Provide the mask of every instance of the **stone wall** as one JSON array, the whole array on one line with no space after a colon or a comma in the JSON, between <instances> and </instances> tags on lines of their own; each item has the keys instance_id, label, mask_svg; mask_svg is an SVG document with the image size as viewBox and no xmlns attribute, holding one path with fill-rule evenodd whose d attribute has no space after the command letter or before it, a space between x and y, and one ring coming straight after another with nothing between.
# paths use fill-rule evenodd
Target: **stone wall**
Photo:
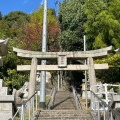
<instances>
[{"instance_id":1,"label":"stone wall","mask_svg":"<svg viewBox=\"0 0 120 120\"><path fill-rule=\"evenodd\" d=\"M8 95L8 88L7 87L3 87L3 81L4 80L0 79L0 119L3 120L8 120L13 117L14 111L14 106L13 108L14 100L14 95Z\"/></svg>"}]
</instances>

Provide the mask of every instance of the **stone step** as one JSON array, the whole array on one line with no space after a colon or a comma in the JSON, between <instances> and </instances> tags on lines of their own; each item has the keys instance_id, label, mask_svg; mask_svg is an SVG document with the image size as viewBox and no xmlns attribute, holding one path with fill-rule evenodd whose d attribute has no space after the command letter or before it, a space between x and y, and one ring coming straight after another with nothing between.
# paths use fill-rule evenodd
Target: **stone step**
<instances>
[{"instance_id":1,"label":"stone step","mask_svg":"<svg viewBox=\"0 0 120 120\"><path fill-rule=\"evenodd\" d=\"M38 117L38 120L44 120L49 119L53 120L51 119L62 120L67 120L65 119L70 120L77 120L75 119L82 120L93 120L89 118L91 117L43 117L45 118Z\"/></svg>"},{"instance_id":2,"label":"stone step","mask_svg":"<svg viewBox=\"0 0 120 120\"><path fill-rule=\"evenodd\" d=\"M54 105L58 104L61 105L61 104L66 105L74 105L74 102L73 101L69 101L63 102L56 101L55 100Z\"/></svg>"},{"instance_id":3,"label":"stone step","mask_svg":"<svg viewBox=\"0 0 120 120\"><path fill-rule=\"evenodd\" d=\"M47 118L49 119L45 118L35 118L32 120L92 120L94 119L86 118L67 118L69 119L65 118Z\"/></svg>"},{"instance_id":4,"label":"stone step","mask_svg":"<svg viewBox=\"0 0 120 120\"><path fill-rule=\"evenodd\" d=\"M58 107L60 108L53 108L56 110L64 110L73 109L73 107L70 108L66 107L67 108L63 107L64 108Z\"/></svg>"},{"instance_id":5,"label":"stone step","mask_svg":"<svg viewBox=\"0 0 120 120\"><path fill-rule=\"evenodd\" d=\"M58 98L60 99L56 98L58 99L55 98L55 101L65 102L68 101L74 101L74 99L72 98Z\"/></svg>"},{"instance_id":6,"label":"stone step","mask_svg":"<svg viewBox=\"0 0 120 120\"><path fill-rule=\"evenodd\" d=\"M37 111L37 116L32 119L34 120L93 120L91 115L90 112L91 111L77 110L44 110L40 111Z\"/></svg>"},{"instance_id":7,"label":"stone step","mask_svg":"<svg viewBox=\"0 0 120 120\"><path fill-rule=\"evenodd\" d=\"M88 117L91 115L87 114L40 114L40 117L47 117L45 116L50 117L72 117L70 116L75 117L80 116L85 117L83 116Z\"/></svg>"},{"instance_id":8,"label":"stone step","mask_svg":"<svg viewBox=\"0 0 120 120\"><path fill-rule=\"evenodd\" d=\"M59 97L61 96L57 97L55 95L55 99L59 100L57 99L61 100L62 99L74 99L74 98L69 96L63 97Z\"/></svg>"},{"instance_id":9,"label":"stone step","mask_svg":"<svg viewBox=\"0 0 120 120\"><path fill-rule=\"evenodd\" d=\"M72 97L73 95L68 94L64 94L60 93L59 95L57 92L55 96L58 97L56 96L63 97Z\"/></svg>"},{"instance_id":10,"label":"stone step","mask_svg":"<svg viewBox=\"0 0 120 120\"><path fill-rule=\"evenodd\" d=\"M65 99L75 99L71 96L67 96L63 97L58 96L60 97L55 96L55 99L60 99L58 100Z\"/></svg>"},{"instance_id":11,"label":"stone step","mask_svg":"<svg viewBox=\"0 0 120 120\"><path fill-rule=\"evenodd\" d=\"M75 102L74 101L73 94L71 92L67 91L59 91L61 92L57 92L55 96L54 104L53 109L57 110L61 110L61 109L65 110L70 109L76 109Z\"/></svg>"},{"instance_id":12,"label":"stone step","mask_svg":"<svg viewBox=\"0 0 120 120\"><path fill-rule=\"evenodd\" d=\"M76 110L72 109L70 110L38 110L37 112L40 114L49 114L47 113L54 114L66 114L67 113L72 114L70 113L79 114L77 113L82 114L89 114L90 112L91 111L81 110Z\"/></svg>"},{"instance_id":13,"label":"stone step","mask_svg":"<svg viewBox=\"0 0 120 120\"><path fill-rule=\"evenodd\" d=\"M56 97L57 96L65 97L63 95L69 96L73 96L73 94L69 93L64 93L60 92L62 93L56 93Z\"/></svg>"},{"instance_id":14,"label":"stone step","mask_svg":"<svg viewBox=\"0 0 120 120\"><path fill-rule=\"evenodd\" d=\"M59 103L57 102L64 103L69 103L73 102L74 104L74 100L70 99L68 100L55 100L54 103Z\"/></svg>"},{"instance_id":15,"label":"stone step","mask_svg":"<svg viewBox=\"0 0 120 120\"><path fill-rule=\"evenodd\" d=\"M54 103L53 110L42 110L37 112L36 115L33 120L93 120L92 116L90 112L91 111L81 110L76 110L76 106L73 98L73 94L72 94L69 92L61 91L63 92L58 92L56 93Z\"/></svg>"},{"instance_id":16,"label":"stone step","mask_svg":"<svg viewBox=\"0 0 120 120\"><path fill-rule=\"evenodd\" d=\"M55 103L54 108L57 107L61 107L59 106L64 107L69 107L67 108L72 107L76 107L72 104L69 105L69 106L65 104L60 104L62 105L58 104L56 104Z\"/></svg>"},{"instance_id":17,"label":"stone step","mask_svg":"<svg viewBox=\"0 0 120 120\"><path fill-rule=\"evenodd\" d=\"M68 93L64 92L66 93L61 92L57 92L56 95L60 95L60 96L64 95L71 96L74 94L72 93L66 92Z\"/></svg>"},{"instance_id":18,"label":"stone step","mask_svg":"<svg viewBox=\"0 0 120 120\"><path fill-rule=\"evenodd\" d=\"M69 109L76 109L76 106L72 104L68 105L65 104L57 105L58 104L54 105L53 109L54 108L55 109L59 108L64 109L68 108Z\"/></svg>"}]
</instances>

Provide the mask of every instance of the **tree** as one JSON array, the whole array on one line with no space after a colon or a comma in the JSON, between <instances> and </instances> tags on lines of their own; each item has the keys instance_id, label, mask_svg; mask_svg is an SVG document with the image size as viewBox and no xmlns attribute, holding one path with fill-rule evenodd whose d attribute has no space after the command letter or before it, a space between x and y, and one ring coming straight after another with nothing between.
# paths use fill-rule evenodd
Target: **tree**
<instances>
[{"instance_id":1,"label":"tree","mask_svg":"<svg viewBox=\"0 0 120 120\"><path fill-rule=\"evenodd\" d=\"M9 33L9 27L6 21L4 20L0 20L0 38L2 39L6 39L8 37Z\"/></svg>"},{"instance_id":2,"label":"tree","mask_svg":"<svg viewBox=\"0 0 120 120\"><path fill-rule=\"evenodd\" d=\"M85 13L87 16L87 20L85 24L84 25L87 36L88 42L87 42L89 45L89 49L96 49L105 47L111 45L115 48L113 49L120 47L120 40L119 42L120 36L119 37L120 31L120 19L119 19L117 14L116 13L118 8L119 10L120 8L120 3L117 1L118 0L105 2L107 1L104 0L100 0L96 1L88 1L86 2L84 7ZM117 10L116 7L115 6L116 4L117 6ZM117 4L116 3L116 1L119 3Z\"/></svg>"},{"instance_id":3,"label":"tree","mask_svg":"<svg viewBox=\"0 0 120 120\"><path fill-rule=\"evenodd\" d=\"M23 32L24 30L24 34L19 38L24 45L24 48L30 50L34 50L41 51L42 39L42 33L43 17L43 7L40 8L32 14L31 14L30 18L30 22L25 26ZM59 24L57 18L53 9L48 9L48 14L47 35L47 45L48 51L58 51L59 49Z\"/></svg>"},{"instance_id":4,"label":"tree","mask_svg":"<svg viewBox=\"0 0 120 120\"><path fill-rule=\"evenodd\" d=\"M11 12L3 17L3 19L7 24L9 28L9 34L7 36L11 38L13 38L18 37L21 33L24 26L29 20L29 15L23 12L19 11L13 11L15 12Z\"/></svg>"},{"instance_id":5,"label":"tree","mask_svg":"<svg viewBox=\"0 0 120 120\"><path fill-rule=\"evenodd\" d=\"M83 9L84 1L82 0L64 0L62 4L60 4L59 20L60 24L61 32L61 38L60 36L61 41L61 45L64 50L69 51L83 50L83 37L85 33L83 26L83 25L86 20L86 18L84 14Z\"/></svg>"},{"instance_id":6,"label":"tree","mask_svg":"<svg viewBox=\"0 0 120 120\"><path fill-rule=\"evenodd\" d=\"M31 62L27 61L27 62L24 60L18 59L14 52L13 51L13 47L17 47L21 46L20 42L17 41L18 36L21 35L23 27L29 20L29 15L25 13L18 11L14 11L16 12L12 12L7 15L4 16L2 20L0 20L0 37L1 39L12 38L9 40L8 47L8 54L7 56L3 56L3 65L4 66L0 67L0 78L4 79L4 84L8 86L10 91L14 88L18 89L18 88L22 86L27 79L28 81L28 74L26 73L21 73L17 72L16 68L17 64L27 64Z\"/></svg>"},{"instance_id":7,"label":"tree","mask_svg":"<svg viewBox=\"0 0 120 120\"><path fill-rule=\"evenodd\" d=\"M2 20L2 13L0 11L0 20Z\"/></svg>"},{"instance_id":8,"label":"tree","mask_svg":"<svg viewBox=\"0 0 120 120\"><path fill-rule=\"evenodd\" d=\"M99 71L96 72L96 75L98 80L103 82L104 83L112 83L113 84L114 83L119 84L120 72L120 54L111 54L110 56L109 54L107 58L105 58L96 60L95 63L108 63L109 65L109 69L104 71L103 70Z\"/></svg>"}]
</instances>

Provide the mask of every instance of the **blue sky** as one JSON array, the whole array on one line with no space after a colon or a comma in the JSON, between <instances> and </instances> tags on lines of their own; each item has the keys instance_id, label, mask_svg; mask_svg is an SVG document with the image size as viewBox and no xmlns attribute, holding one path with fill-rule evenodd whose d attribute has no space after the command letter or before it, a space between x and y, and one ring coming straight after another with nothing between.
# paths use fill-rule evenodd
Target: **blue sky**
<instances>
[{"instance_id":1,"label":"blue sky","mask_svg":"<svg viewBox=\"0 0 120 120\"><path fill-rule=\"evenodd\" d=\"M42 2L45 0L0 0L0 10L2 13L2 15L5 15L13 11L22 11L26 13L30 13L29 14L36 10L38 8L39 8L40 5L44 3ZM49 8L53 8L57 10L57 7L59 6L55 5L55 2L58 0L48 0L48 6ZM61 2L64 0L59 0L59 2Z\"/></svg>"}]
</instances>

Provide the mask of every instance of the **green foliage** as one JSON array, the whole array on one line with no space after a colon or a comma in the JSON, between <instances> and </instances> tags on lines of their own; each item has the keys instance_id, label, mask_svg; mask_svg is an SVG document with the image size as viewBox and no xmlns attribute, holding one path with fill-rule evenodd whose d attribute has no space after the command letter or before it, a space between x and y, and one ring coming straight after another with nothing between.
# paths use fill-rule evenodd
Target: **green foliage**
<instances>
[{"instance_id":1,"label":"green foliage","mask_svg":"<svg viewBox=\"0 0 120 120\"><path fill-rule=\"evenodd\" d=\"M16 24L21 27L25 25L26 21L29 21L29 15L23 12L19 11L14 11L16 12L12 12L6 15L5 15L3 19L6 21L7 21L8 24L10 28L16 25Z\"/></svg>"},{"instance_id":2,"label":"green foliage","mask_svg":"<svg viewBox=\"0 0 120 120\"><path fill-rule=\"evenodd\" d=\"M108 66L115 67L120 67L120 54L111 54L110 56L109 54L107 58L105 58L96 60L95 63L108 63L110 65Z\"/></svg>"},{"instance_id":3,"label":"green foliage","mask_svg":"<svg viewBox=\"0 0 120 120\"><path fill-rule=\"evenodd\" d=\"M47 40L47 47L48 51L59 51L59 33L61 28L60 43L64 51L78 51L83 50L83 35L86 34L87 38L87 49L96 49L101 48L112 45L114 49L115 49L120 47L120 1L118 0L64 0L60 5L59 14L58 18L59 18L59 23L53 9L48 9L48 13ZM26 72L25 74L21 73L21 74L16 71L16 66L19 64L30 64L30 61L23 60L18 58L13 51L13 47L16 47L24 49L33 50L37 50L41 51L42 32L43 18L43 6L30 15L29 15L20 11L11 12L3 17L0 11L0 39L11 38L8 45L9 54L3 57L4 65L0 69L0 78L4 78L6 86L9 86L10 90L13 88L18 88L28 79L28 75ZM111 69L104 71L97 71L97 78L104 82L112 82L110 83L118 82L120 77L120 68L119 70L120 62L120 55L118 54L115 55L111 54L106 58L94 61L97 63L108 63ZM74 73L73 76L76 77L76 73ZM60 23L60 30L59 28L59 24Z\"/></svg>"},{"instance_id":4,"label":"green foliage","mask_svg":"<svg viewBox=\"0 0 120 120\"><path fill-rule=\"evenodd\" d=\"M120 68L110 68L107 70L102 70L96 71L96 74L97 80L102 82L103 83L107 83L116 84L120 83L119 81L120 75Z\"/></svg>"},{"instance_id":5,"label":"green foliage","mask_svg":"<svg viewBox=\"0 0 120 120\"><path fill-rule=\"evenodd\" d=\"M43 7L40 8L36 11L31 14L29 23L25 25L23 31L25 32L21 35L19 39L20 39L22 44L23 44L24 48L24 49L31 50L41 51L42 41L42 36L43 30L42 32L43 26L42 28L43 24ZM59 26L57 18L53 9L48 9L47 22L47 48L48 50L46 51L58 51L59 47L59 33L60 29L59 31Z\"/></svg>"},{"instance_id":6,"label":"green foliage","mask_svg":"<svg viewBox=\"0 0 120 120\"><path fill-rule=\"evenodd\" d=\"M8 69L7 72L8 76L6 77L5 75L4 79L5 85L9 87L9 91L12 91L13 88L18 89L25 83L25 81L29 80L28 79L26 75L27 74L21 74L16 71L16 69Z\"/></svg>"},{"instance_id":7,"label":"green foliage","mask_svg":"<svg viewBox=\"0 0 120 120\"><path fill-rule=\"evenodd\" d=\"M61 38L60 36L61 41L61 45L64 50L69 51L83 50L83 36L85 32L84 31L83 25L86 20L86 18L83 12L83 8L84 2L80 0L71 0L67 1L65 0L64 1L60 6L59 18L61 30Z\"/></svg>"},{"instance_id":8,"label":"green foliage","mask_svg":"<svg viewBox=\"0 0 120 120\"><path fill-rule=\"evenodd\" d=\"M60 4L60 9L59 18L61 30L61 35L60 37L61 41L61 45L63 49L63 50L70 51L79 50L83 50L83 35L86 34L87 40L87 50L96 49L102 48L113 45L113 49L119 48L120 46L120 1L118 0L68 0L64 0L62 4ZM109 63L110 66L115 66L104 72L103 70L101 71L97 71L97 78L98 78L104 82L116 82L119 80L120 72L119 68L120 64L120 59L119 55L113 55L113 54L108 57L109 58L97 60L96 62L101 63Z\"/></svg>"},{"instance_id":9,"label":"green foliage","mask_svg":"<svg viewBox=\"0 0 120 120\"><path fill-rule=\"evenodd\" d=\"M23 27L26 23L27 22L29 21L29 15L20 11L15 11L13 12L12 12L4 16L3 19L7 24L9 28L8 31L9 29L9 34L7 34L7 37L14 39L12 38L17 37L21 34Z\"/></svg>"},{"instance_id":10,"label":"green foliage","mask_svg":"<svg viewBox=\"0 0 120 120\"><path fill-rule=\"evenodd\" d=\"M12 12L7 15L4 16L0 21L0 39L5 39L9 37L10 39L8 46L8 54L7 56L3 56L3 65L4 66L0 67L0 78L4 79L4 82L7 87L8 85L10 92L14 88L18 89L19 88L23 85L26 80L28 80L28 73L26 72L20 73L16 71L16 66L19 65L26 64L31 64L29 60L27 60L19 59L13 51L13 47L15 47L25 49L25 46L31 45L29 46L33 49L31 50L41 50L42 31L43 15L43 8L41 8L36 11L33 14L29 15L20 11L18 11ZM49 9L48 12L49 19L48 20L48 39L50 47L50 49L54 50L58 49L59 45L58 44L59 24L58 23L57 18L53 9Z\"/></svg>"},{"instance_id":11,"label":"green foliage","mask_svg":"<svg viewBox=\"0 0 120 120\"><path fill-rule=\"evenodd\" d=\"M14 11L16 12L12 12L7 15L4 16L0 22L0 39L2 39L11 38L8 44L8 54L7 56L3 56L3 65L4 66L0 67L0 78L4 79L4 81L5 85L9 87L10 93L14 87L15 88L17 89L23 85L26 80L28 80L28 74L26 73L21 73L21 74L16 71L16 66L19 64L29 64L30 62L25 60L19 59L13 51L13 47L18 47L18 49L21 45L17 38L23 31L22 32L23 27L29 20L29 15L28 15L25 13L18 11Z\"/></svg>"},{"instance_id":12,"label":"green foliage","mask_svg":"<svg viewBox=\"0 0 120 120\"><path fill-rule=\"evenodd\" d=\"M113 1L109 1L107 2L103 0L99 0L95 2L94 0L92 1L88 1L86 2L84 7L85 13L87 16L87 20L84 25L87 36L88 43L89 49L96 49L101 48L112 45L115 48L113 49L120 47L120 35L119 37L120 31L120 18L118 14L116 14L117 10L118 10L120 9L120 2L118 2L118 0ZM117 7L117 9L115 8ZM90 40L90 44L89 42ZM116 7L115 6L116 4Z\"/></svg>"},{"instance_id":13,"label":"green foliage","mask_svg":"<svg viewBox=\"0 0 120 120\"><path fill-rule=\"evenodd\" d=\"M0 20L2 20L2 13L0 11Z\"/></svg>"},{"instance_id":14,"label":"green foliage","mask_svg":"<svg viewBox=\"0 0 120 120\"><path fill-rule=\"evenodd\" d=\"M18 58L13 52L9 53L7 56L3 56L3 65L4 66L0 67L0 78L4 79L4 81L5 85L9 87L10 93L14 87L15 88L18 89L19 88L23 85L26 80L28 80L28 73L21 73L21 74L16 71L16 66L20 64L30 64L30 62L28 61L23 61L23 60Z\"/></svg>"},{"instance_id":15,"label":"green foliage","mask_svg":"<svg viewBox=\"0 0 120 120\"><path fill-rule=\"evenodd\" d=\"M7 22L3 20L0 20L0 38L3 39L7 38L9 33L9 28Z\"/></svg>"},{"instance_id":16,"label":"green foliage","mask_svg":"<svg viewBox=\"0 0 120 120\"><path fill-rule=\"evenodd\" d=\"M110 55L106 58L96 60L95 63L108 63L110 68L109 69L104 71L104 70L97 71L96 74L98 80L103 82L103 83L107 82L105 83L117 83L115 84L119 83L120 73L120 54L112 54Z\"/></svg>"}]
</instances>

